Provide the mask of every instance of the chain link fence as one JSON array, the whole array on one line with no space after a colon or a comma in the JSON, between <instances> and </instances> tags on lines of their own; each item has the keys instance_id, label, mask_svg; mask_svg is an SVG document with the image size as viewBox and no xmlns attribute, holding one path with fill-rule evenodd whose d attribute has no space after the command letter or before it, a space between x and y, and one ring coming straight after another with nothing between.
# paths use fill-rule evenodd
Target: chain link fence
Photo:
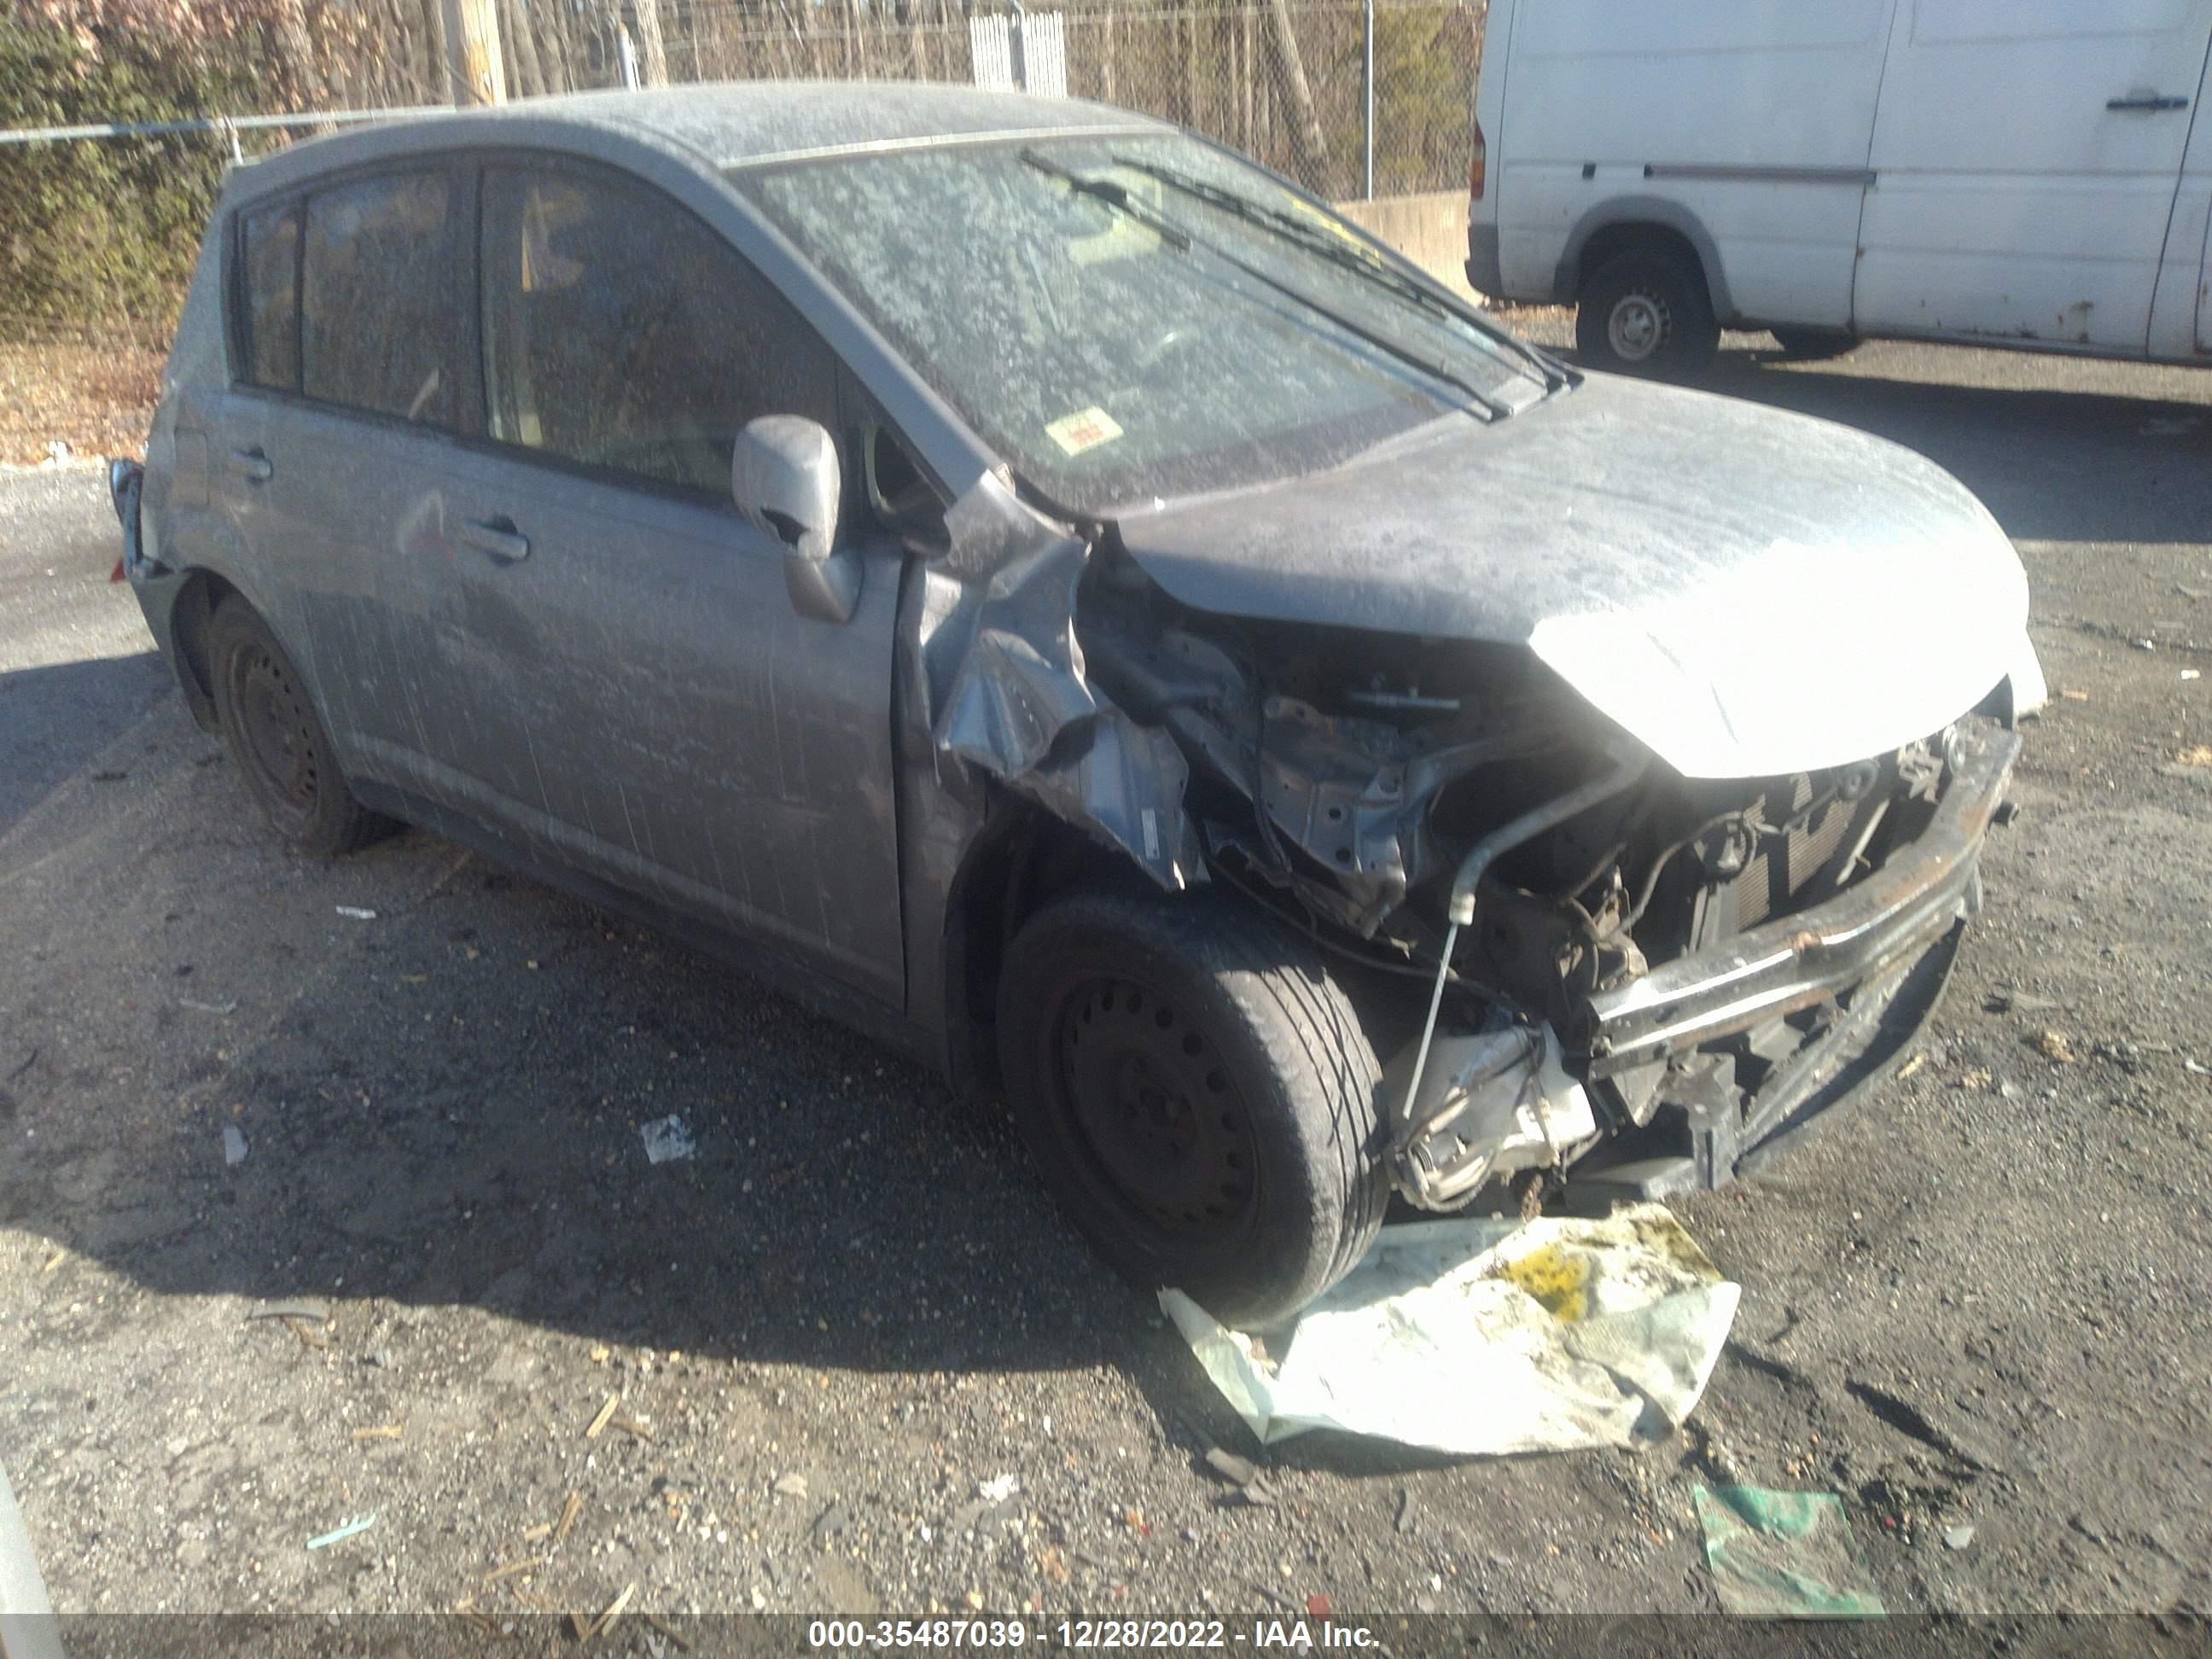
<instances>
[{"instance_id":1,"label":"chain link fence","mask_svg":"<svg viewBox=\"0 0 2212 1659\"><path fill-rule=\"evenodd\" d=\"M1028 86L1125 106L1193 127L1336 199L1464 188L1486 0L1088 0L1013 15L1004 0L495 0L509 96L702 81L795 78L1008 84L1021 61ZM149 21L137 0L40 0L0 13L0 342L45 340L89 330L163 338L224 167L372 112L443 103L449 95L445 15L440 0L169 0L165 22ZM264 125L234 118L255 108L330 112ZM78 132L68 139L10 143L8 129Z\"/></svg>"},{"instance_id":2,"label":"chain link fence","mask_svg":"<svg viewBox=\"0 0 2212 1659\"><path fill-rule=\"evenodd\" d=\"M1484 4L1393 0L1370 8L1355 0L1291 0L1290 3L1104 6L1028 14L1022 24L1031 87L1114 104L1180 123L1219 140L1334 198L1368 194L1370 29L1372 40L1373 194L1453 189L1465 185ZM912 6L902 13L852 4L764 27L757 5L704 0L660 14L662 73L671 81L794 77L988 82L996 78L975 52L994 17L963 17L951 5ZM653 48L641 49L641 77L653 79ZM1048 55L1036 49L1041 36L1059 50Z\"/></svg>"}]
</instances>

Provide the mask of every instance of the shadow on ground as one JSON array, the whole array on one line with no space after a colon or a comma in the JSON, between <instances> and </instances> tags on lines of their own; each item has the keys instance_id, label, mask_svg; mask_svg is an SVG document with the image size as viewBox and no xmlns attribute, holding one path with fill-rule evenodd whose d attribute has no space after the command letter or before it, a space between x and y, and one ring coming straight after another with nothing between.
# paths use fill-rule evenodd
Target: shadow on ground
<instances>
[{"instance_id":1,"label":"shadow on ground","mask_svg":"<svg viewBox=\"0 0 2212 1659\"><path fill-rule=\"evenodd\" d=\"M91 1258L161 1297L324 1298L356 1333L385 1319L359 1304L477 1308L560 1334L686 1353L869 1371L1050 1370L1112 1364L1185 1400L1206 1384L1146 1297L1103 1270L1045 1195L1000 1111L957 1101L931 1075L720 964L415 831L331 864L294 859L262 830L217 743L197 732L173 690L104 746L88 738L72 758L115 776L0 841L0 866L29 929L76 927L69 958L99 964L92 983L19 956L0 1000L0 1224ZM76 681L137 684L137 660L53 671L39 696L0 696L0 736L12 740L19 708L44 719ZM641 1126L680 1115L697 1149L689 1159L650 1164ZM78 1314L97 1324L133 1317L120 1305ZM226 1163L225 1128L243 1139L244 1161ZM26 870L55 895L42 910Z\"/></svg>"},{"instance_id":2,"label":"shadow on ground","mask_svg":"<svg viewBox=\"0 0 2212 1659\"><path fill-rule=\"evenodd\" d=\"M0 769L0 836L4 836L44 798L74 777L112 783L91 764L94 758L118 738L158 700L171 682L159 655L151 649L131 656L83 660L0 674L0 730L7 732L7 764Z\"/></svg>"}]
</instances>

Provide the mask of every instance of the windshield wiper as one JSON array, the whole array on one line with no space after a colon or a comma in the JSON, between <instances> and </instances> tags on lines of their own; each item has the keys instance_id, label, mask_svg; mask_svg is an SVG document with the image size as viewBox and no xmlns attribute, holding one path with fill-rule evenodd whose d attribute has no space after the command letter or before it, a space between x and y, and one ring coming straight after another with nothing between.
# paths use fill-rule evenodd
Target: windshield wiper
<instances>
[{"instance_id":1,"label":"windshield wiper","mask_svg":"<svg viewBox=\"0 0 2212 1659\"><path fill-rule=\"evenodd\" d=\"M1192 240L1189 234L1132 199L1126 187L1112 180L1093 179L1078 173L1030 147L1020 151L1020 159L1029 166L1066 184L1073 191L1097 199L1135 219L1179 251L1188 252Z\"/></svg>"},{"instance_id":2,"label":"windshield wiper","mask_svg":"<svg viewBox=\"0 0 2212 1659\"><path fill-rule=\"evenodd\" d=\"M1468 320L1459 308L1413 278L1383 264L1370 254L1285 210L1277 209L1165 166L1117 155L1115 164L1142 173L1231 216L1261 227L1448 321L1465 325ZM1512 349L1534 368L1550 392L1569 384L1564 367L1510 334L1483 330L1484 336Z\"/></svg>"},{"instance_id":3,"label":"windshield wiper","mask_svg":"<svg viewBox=\"0 0 2212 1659\"><path fill-rule=\"evenodd\" d=\"M1181 252L1199 247L1323 317L1360 340L1458 391L1494 421L1509 418L1514 410L1508 404L1482 391L1444 365L1327 306L1310 295L1139 203L1119 184L1077 173L1033 149L1024 149L1019 153L1023 162L1066 184L1073 191L1097 199L1145 226Z\"/></svg>"}]
</instances>

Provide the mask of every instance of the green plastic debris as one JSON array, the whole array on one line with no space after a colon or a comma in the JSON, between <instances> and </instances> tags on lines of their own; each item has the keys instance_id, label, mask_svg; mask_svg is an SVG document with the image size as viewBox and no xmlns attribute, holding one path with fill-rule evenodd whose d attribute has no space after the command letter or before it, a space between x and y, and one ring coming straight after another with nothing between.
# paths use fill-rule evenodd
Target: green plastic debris
<instances>
[{"instance_id":1,"label":"green plastic debris","mask_svg":"<svg viewBox=\"0 0 2212 1659\"><path fill-rule=\"evenodd\" d=\"M1885 1616L1886 1611L1853 1548L1841 1500L1832 1493L1780 1492L1747 1486L1725 1486L1713 1492L1700 1485L1693 1489L1694 1505L1705 1535L1706 1557L1723 1607L1731 1614L1767 1617L1839 1618Z\"/></svg>"}]
</instances>

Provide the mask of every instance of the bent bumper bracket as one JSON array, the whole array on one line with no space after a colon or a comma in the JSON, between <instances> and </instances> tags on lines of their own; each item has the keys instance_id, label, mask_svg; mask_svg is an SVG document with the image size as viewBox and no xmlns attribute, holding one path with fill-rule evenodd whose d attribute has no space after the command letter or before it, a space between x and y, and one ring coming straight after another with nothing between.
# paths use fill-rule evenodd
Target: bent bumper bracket
<instances>
[{"instance_id":1,"label":"bent bumper bracket","mask_svg":"<svg viewBox=\"0 0 2212 1659\"><path fill-rule=\"evenodd\" d=\"M1662 965L1633 981L1590 999L1589 1024L1578 1035L1593 1079L1650 1064L1805 1008L1904 965L1934 946L1972 908L1978 853L2021 744L2016 735L1987 723L1963 726L1953 753L1954 777L1925 831L1872 875L1826 904L1771 921L1710 951Z\"/></svg>"}]
</instances>

